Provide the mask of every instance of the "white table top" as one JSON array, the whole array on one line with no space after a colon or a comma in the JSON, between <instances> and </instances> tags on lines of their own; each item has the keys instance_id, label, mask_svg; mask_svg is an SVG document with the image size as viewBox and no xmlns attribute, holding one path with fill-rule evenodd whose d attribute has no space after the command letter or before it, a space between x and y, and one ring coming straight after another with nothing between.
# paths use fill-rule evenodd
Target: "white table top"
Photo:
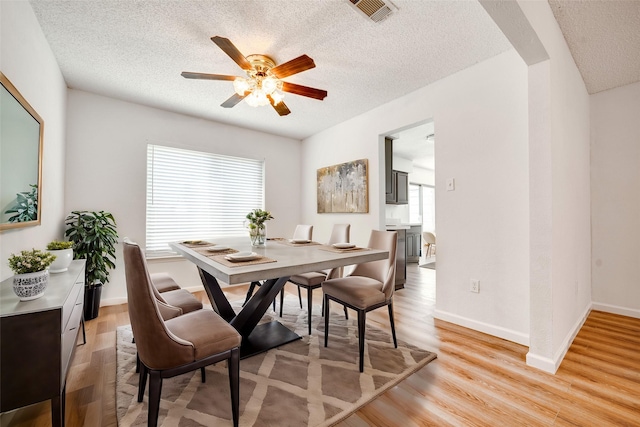
<instances>
[{"instance_id":1,"label":"white table top","mask_svg":"<svg viewBox=\"0 0 640 427\"><path fill-rule=\"evenodd\" d=\"M308 272L315 271L379 260L388 258L388 251L375 249L338 253L320 249L321 245L298 246L294 247L273 241L267 241L266 246L262 248L252 247L248 236L231 238L207 239L213 244L224 245L237 250L255 252L260 255L277 260L276 262L233 267L228 267L213 260L178 242L170 243L171 248L187 259L193 262L200 268L226 284L236 284L254 281L280 278Z\"/></svg>"}]
</instances>

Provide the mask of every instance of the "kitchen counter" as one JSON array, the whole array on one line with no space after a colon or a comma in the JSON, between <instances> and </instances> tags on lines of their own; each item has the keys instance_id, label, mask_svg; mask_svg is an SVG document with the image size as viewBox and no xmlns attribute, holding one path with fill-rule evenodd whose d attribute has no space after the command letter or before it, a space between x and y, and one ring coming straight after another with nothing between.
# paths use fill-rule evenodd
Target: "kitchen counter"
<instances>
[{"instance_id":1,"label":"kitchen counter","mask_svg":"<svg viewBox=\"0 0 640 427\"><path fill-rule=\"evenodd\" d=\"M385 226L387 231L388 230L407 230L414 226L422 226L422 224L420 223L403 223L401 224L388 224Z\"/></svg>"}]
</instances>

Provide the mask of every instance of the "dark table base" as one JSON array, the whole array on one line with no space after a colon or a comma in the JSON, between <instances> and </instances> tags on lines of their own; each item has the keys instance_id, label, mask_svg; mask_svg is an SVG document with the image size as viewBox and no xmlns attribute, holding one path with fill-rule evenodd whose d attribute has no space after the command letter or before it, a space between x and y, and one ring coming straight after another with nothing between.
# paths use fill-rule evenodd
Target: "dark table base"
<instances>
[{"instance_id":1,"label":"dark table base","mask_svg":"<svg viewBox=\"0 0 640 427\"><path fill-rule=\"evenodd\" d=\"M253 356L279 346L302 338L300 336L277 321L272 322L261 324L256 326L248 337L243 338L240 350L240 355L241 359Z\"/></svg>"}]
</instances>

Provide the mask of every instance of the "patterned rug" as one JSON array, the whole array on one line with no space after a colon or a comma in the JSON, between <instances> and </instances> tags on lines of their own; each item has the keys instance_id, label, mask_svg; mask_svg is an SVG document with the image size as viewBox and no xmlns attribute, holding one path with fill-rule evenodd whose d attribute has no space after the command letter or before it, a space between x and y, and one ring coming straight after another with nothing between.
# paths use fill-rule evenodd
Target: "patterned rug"
<instances>
[{"instance_id":1,"label":"patterned rug","mask_svg":"<svg viewBox=\"0 0 640 427\"><path fill-rule=\"evenodd\" d=\"M285 314L279 321L301 335L302 339L240 361L240 426L330 426L344 419L361 407L436 358L436 354L418 348L398 340L398 349L394 348L390 335L368 324L366 332L364 373L358 372L358 353L357 324L351 315L349 321L339 314L332 312L328 348L323 347L324 321L320 314L320 306L314 307L312 336L307 336L306 310L299 310L296 299L285 302ZM164 380L160 407L159 426L231 426L231 416L228 377L225 361L207 368L206 384L201 383L199 371ZM138 375L135 371L135 347L130 326L117 328L117 360L116 397L118 422L120 426L145 426L147 418L148 390L142 403L137 402ZM264 320L269 321L276 317L275 312L266 312Z\"/></svg>"}]
</instances>

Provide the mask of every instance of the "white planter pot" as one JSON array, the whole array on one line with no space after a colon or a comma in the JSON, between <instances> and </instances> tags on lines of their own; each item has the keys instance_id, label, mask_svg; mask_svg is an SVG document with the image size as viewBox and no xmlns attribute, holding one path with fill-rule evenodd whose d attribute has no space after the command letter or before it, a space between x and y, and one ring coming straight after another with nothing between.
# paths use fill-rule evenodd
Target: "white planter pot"
<instances>
[{"instance_id":1,"label":"white planter pot","mask_svg":"<svg viewBox=\"0 0 640 427\"><path fill-rule=\"evenodd\" d=\"M49 270L45 270L33 273L17 274L13 276L13 289L14 291L21 301L27 301L36 299L42 296L48 284Z\"/></svg>"},{"instance_id":2,"label":"white planter pot","mask_svg":"<svg viewBox=\"0 0 640 427\"><path fill-rule=\"evenodd\" d=\"M57 250L49 250L50 253L56 256L56 258L52 264L50 265L49 270L52 273L58 273L66 271L73 259L73 248Z\"/></svg>"}]
</instances>

